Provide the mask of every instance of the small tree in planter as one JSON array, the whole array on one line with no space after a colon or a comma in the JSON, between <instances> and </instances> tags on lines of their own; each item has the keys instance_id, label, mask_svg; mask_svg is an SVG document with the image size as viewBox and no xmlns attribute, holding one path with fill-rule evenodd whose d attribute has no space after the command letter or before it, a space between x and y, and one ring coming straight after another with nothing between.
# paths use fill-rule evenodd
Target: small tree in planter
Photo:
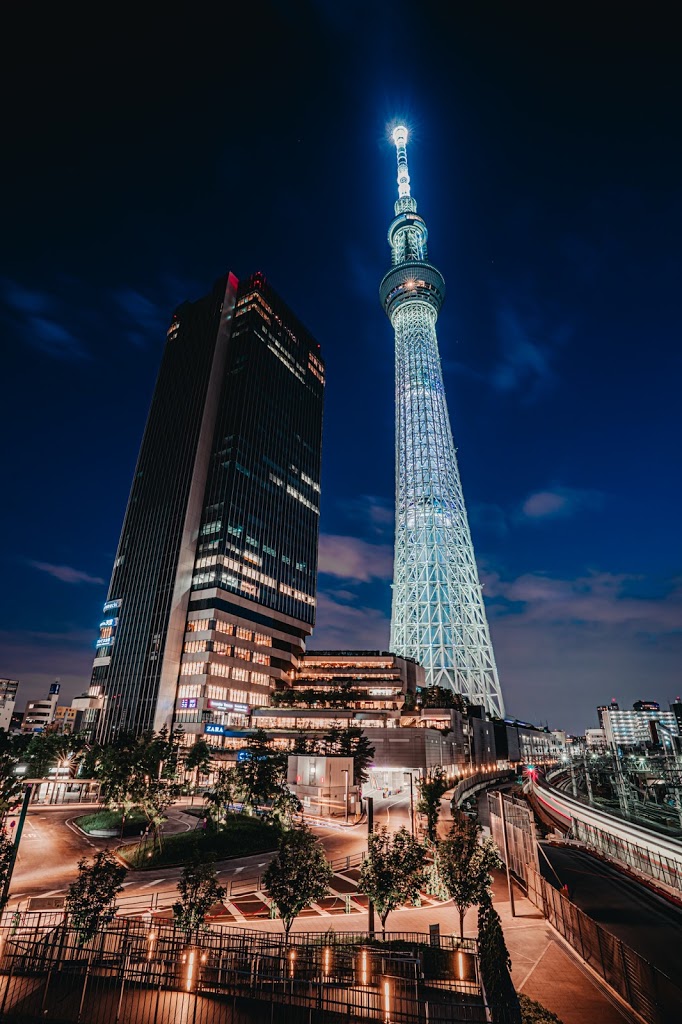
<instances>
[{"instance_id":1,"label":"small tree in planter","mask_svg":"<svg viewBox=\"0 0 682 1024\"><path fill-rule=\"evenodd\" d=\"M295 919L301 911L328 894L333 872L322 848L313 835L305 826L299 826L284 832L281 837L277 854L268 866L263 877L263 886L269 894L283 922L286 942Z\"/></svg>"},{"instance_id":2,"label":"small tree in planter","mask_svg":"<svg viewBox=\"0 0 682 1024\"><path fill-rule=\"evenodd\" d=\"M193 861L184 868L177 886L180 899L172 906L176 923L190 935L192 931L198 931L203 924L206 914L211 907L223 900L227 890L218 881L213 861L201 861L196 853Z\"/></svg>"},{"instance_id":3,"label":"small tree in planter","mask_svg":"<svg viewBox=\"0 0 682 1024\"><path fill-rule=\"evenodd\" d=\"M493 906L488 892L479 904L478 921L478 938L481 974L487 1000L494 1024L523 1024L519 1000L510 975L511 961L502 930L500 918Z\"/></svg>"},{"instance_id":4,"label":"small tree in planter","mask_svg":"<svg viewBox=\"0 0 682 1024\"><path fill-rule=\"evenodd\" d=\"M426 817L426 831L429 842L433 845L437 839L437 826L441 808L441 799L449 787L446 775L442 767L438 766L433 771L430 777L418 781L419 797L416 808L417 812Z\"/></svg>"},{"instance_id":5,"label":"small tree in planter","mask_svg":"<svg viewBox=\"0 0 682 1024\"><path fill-rule=\"evenodd\" d=\"M77 929L81 943L85 943L96 934L102 918L109 912L113 912L115 898L123 889L122 883L128 871L108 851L103 850L96 854L91 865L83 857L78 863L78 877L70 884L65 902L65 909L71 924Z\"/></svg>"},{"instance_id":6,"label":"small tree in planter","mask_svg":"<svg viewBox=\"0 0 682 1024\"><path fill-rule=\"evenodd\" d=\"M385 934L387 917L390 912L407 903L418 906L421 888L424 883L426 852L419 842L403 827L392 836L385 826L380 826L368 836L368 854L362 865L358 889L369 897L377 911Z\"/></svg>"},{"instance_id":7,"label":"small tree in planter","mask_svg":"<svg viewBox=\"0 0 682 1024\"><path fill-rule=\"evenodd\" d=\"M489 892L491 882L490 871L502 865L494 844L489 838L479 843L481 827L463 814L454 819L448 837L436 844L434 872L449 897L453 901L459 912L460 936L463 937L464 917L467 909L481 903Z\"/></svg>"},{"instance_id":8,"label":"small tree in planter","mask_svg":"<svg viewBox=\"0 0 682 1024\"><path fill-rule=\"evenodd\" d=\"M191 802L193 802L198 786L199 775L207 776L210 772L212 755L211 747L203 738L197 738L186 754L183 764L183 770L187 773L194 773L194 777L191 789Z\"/></svg>"}]
</instances>

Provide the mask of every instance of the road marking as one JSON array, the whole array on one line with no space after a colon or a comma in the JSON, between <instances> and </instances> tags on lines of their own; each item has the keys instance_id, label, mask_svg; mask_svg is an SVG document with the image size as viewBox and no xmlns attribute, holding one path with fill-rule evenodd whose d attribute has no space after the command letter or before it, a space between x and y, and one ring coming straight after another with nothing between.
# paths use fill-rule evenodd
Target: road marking
<instances>
[{"instance_id":1,"label":"road marking","mask_svg":"<svg viewBox=\"0 0 682 1024\"><path fill-rule=\"evenodd\" d=\"M134 884L135 883L131 881L127 881L122 883L122 887L126 887Z\"/></svg>"},{"instance_id":2,"label":"road marking","mask_svg":"<svg viewBox=\"0 0 682 1024\"><path fill-rule=\"evenodd\" d=\"M66 889L56 889L58 890L53 890L46 892L40 893L41 897L47 897L59 894L66 891Z\"/></svg>"},{"instance_id":3,"label":"road marking","mask_svg":"<svg viewBox=\"0 0 682 1024\"><path fill-rule=\"evenodd\" d=\"M237 867L234 869L234 873L236 874L244 870L244 866L239 866L241 867Z\"/></svg>"},{"instance_id":4,"label":"road marking","mask_svg":"<svg viewBox=\"0 0 682 1024\"><path fill-rule=\"evenodd\" d=\"M145 885L141 886L141 888L145 888L153 886L162 882L166 879L160 878L155 880L145 884Z\"/></svg>"}]
</instances>

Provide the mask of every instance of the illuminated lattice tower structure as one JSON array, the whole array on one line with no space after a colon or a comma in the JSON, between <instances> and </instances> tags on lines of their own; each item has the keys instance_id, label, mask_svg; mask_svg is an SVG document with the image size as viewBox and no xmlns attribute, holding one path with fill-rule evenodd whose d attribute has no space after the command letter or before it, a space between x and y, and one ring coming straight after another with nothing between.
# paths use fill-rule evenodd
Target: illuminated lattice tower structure
<instances>
[{"instance_id":1,"label":"illuminated lattice tower structure","mask_svg":"<svg viewBox=\"0 0 682 1024\"><path fill-rule=\"evenodd\" d=\"M447 687L484 707L491 715L505 714L464 501L445 396L435 324L444 298L444 279L427 258L427 227L411 194L406 152L407 128L399 126L393 132L398 168L398 198L387 238L392 250L392 268L381 281L380 299L395 331L396 399L396 532L390 649L396 654L414 658L425 667L426 684Z\"/></svg>"}]
</instances>

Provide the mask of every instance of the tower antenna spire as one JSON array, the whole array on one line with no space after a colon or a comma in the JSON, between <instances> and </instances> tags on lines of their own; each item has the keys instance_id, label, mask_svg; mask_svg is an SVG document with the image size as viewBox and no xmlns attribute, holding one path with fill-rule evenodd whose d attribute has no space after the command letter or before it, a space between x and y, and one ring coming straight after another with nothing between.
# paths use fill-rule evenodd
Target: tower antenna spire
<instances>
[{"instance_id":1,"label":"tower antenna spire","mask_svg":"<svg viewBox=\"0 0 682 1024\"><path fill-rule=\"evenodd\" d=\"M393 140L396 147L398 174L397 172L398 192L399 199L411 196L410 185L410 179L408 168L406 148L408 136L408 129L403 125L399 125L394 128L392 135Z\"/></svg>"}]
</instances>

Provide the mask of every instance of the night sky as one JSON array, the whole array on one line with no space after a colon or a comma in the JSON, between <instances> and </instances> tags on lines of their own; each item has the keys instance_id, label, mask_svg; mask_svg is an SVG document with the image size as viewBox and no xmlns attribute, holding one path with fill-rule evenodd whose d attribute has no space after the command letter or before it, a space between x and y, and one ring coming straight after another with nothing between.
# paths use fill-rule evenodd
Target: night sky
<instances>
[{"instance_id":1,"label":"night sky","mask_svg":"<svg viewBox=\"0 0 682 1024\"><path fill-rule=\"evenodd\" d=\"M449 293L437 326L453 431L507 709L519 717L575 731L596 725L595 705L615 697L626 707L639 697L667 702L681 692L682 602L680 435L682 160L679 53L672 8L532 4L322 3L187 6L182 17L168 4L153 19L123 6L77 11L57 5L4 12L3 99L4 244L0 269L4 440L0 675L20 678L19 708L59 677L65 702L85 688L133 470L171 313L182 300L199 298L229 268L242 277L259 268L318 339L327 365L318 622L310 647L374 648L388 646L393 517L393 334L378 301L378 285L390 262L386 234L396 193L394 151L387 140L386 123L404 118L412 131L408 152L413 193L430 230L430 257L443 273Z\"/></svg>"}]
</instances>

